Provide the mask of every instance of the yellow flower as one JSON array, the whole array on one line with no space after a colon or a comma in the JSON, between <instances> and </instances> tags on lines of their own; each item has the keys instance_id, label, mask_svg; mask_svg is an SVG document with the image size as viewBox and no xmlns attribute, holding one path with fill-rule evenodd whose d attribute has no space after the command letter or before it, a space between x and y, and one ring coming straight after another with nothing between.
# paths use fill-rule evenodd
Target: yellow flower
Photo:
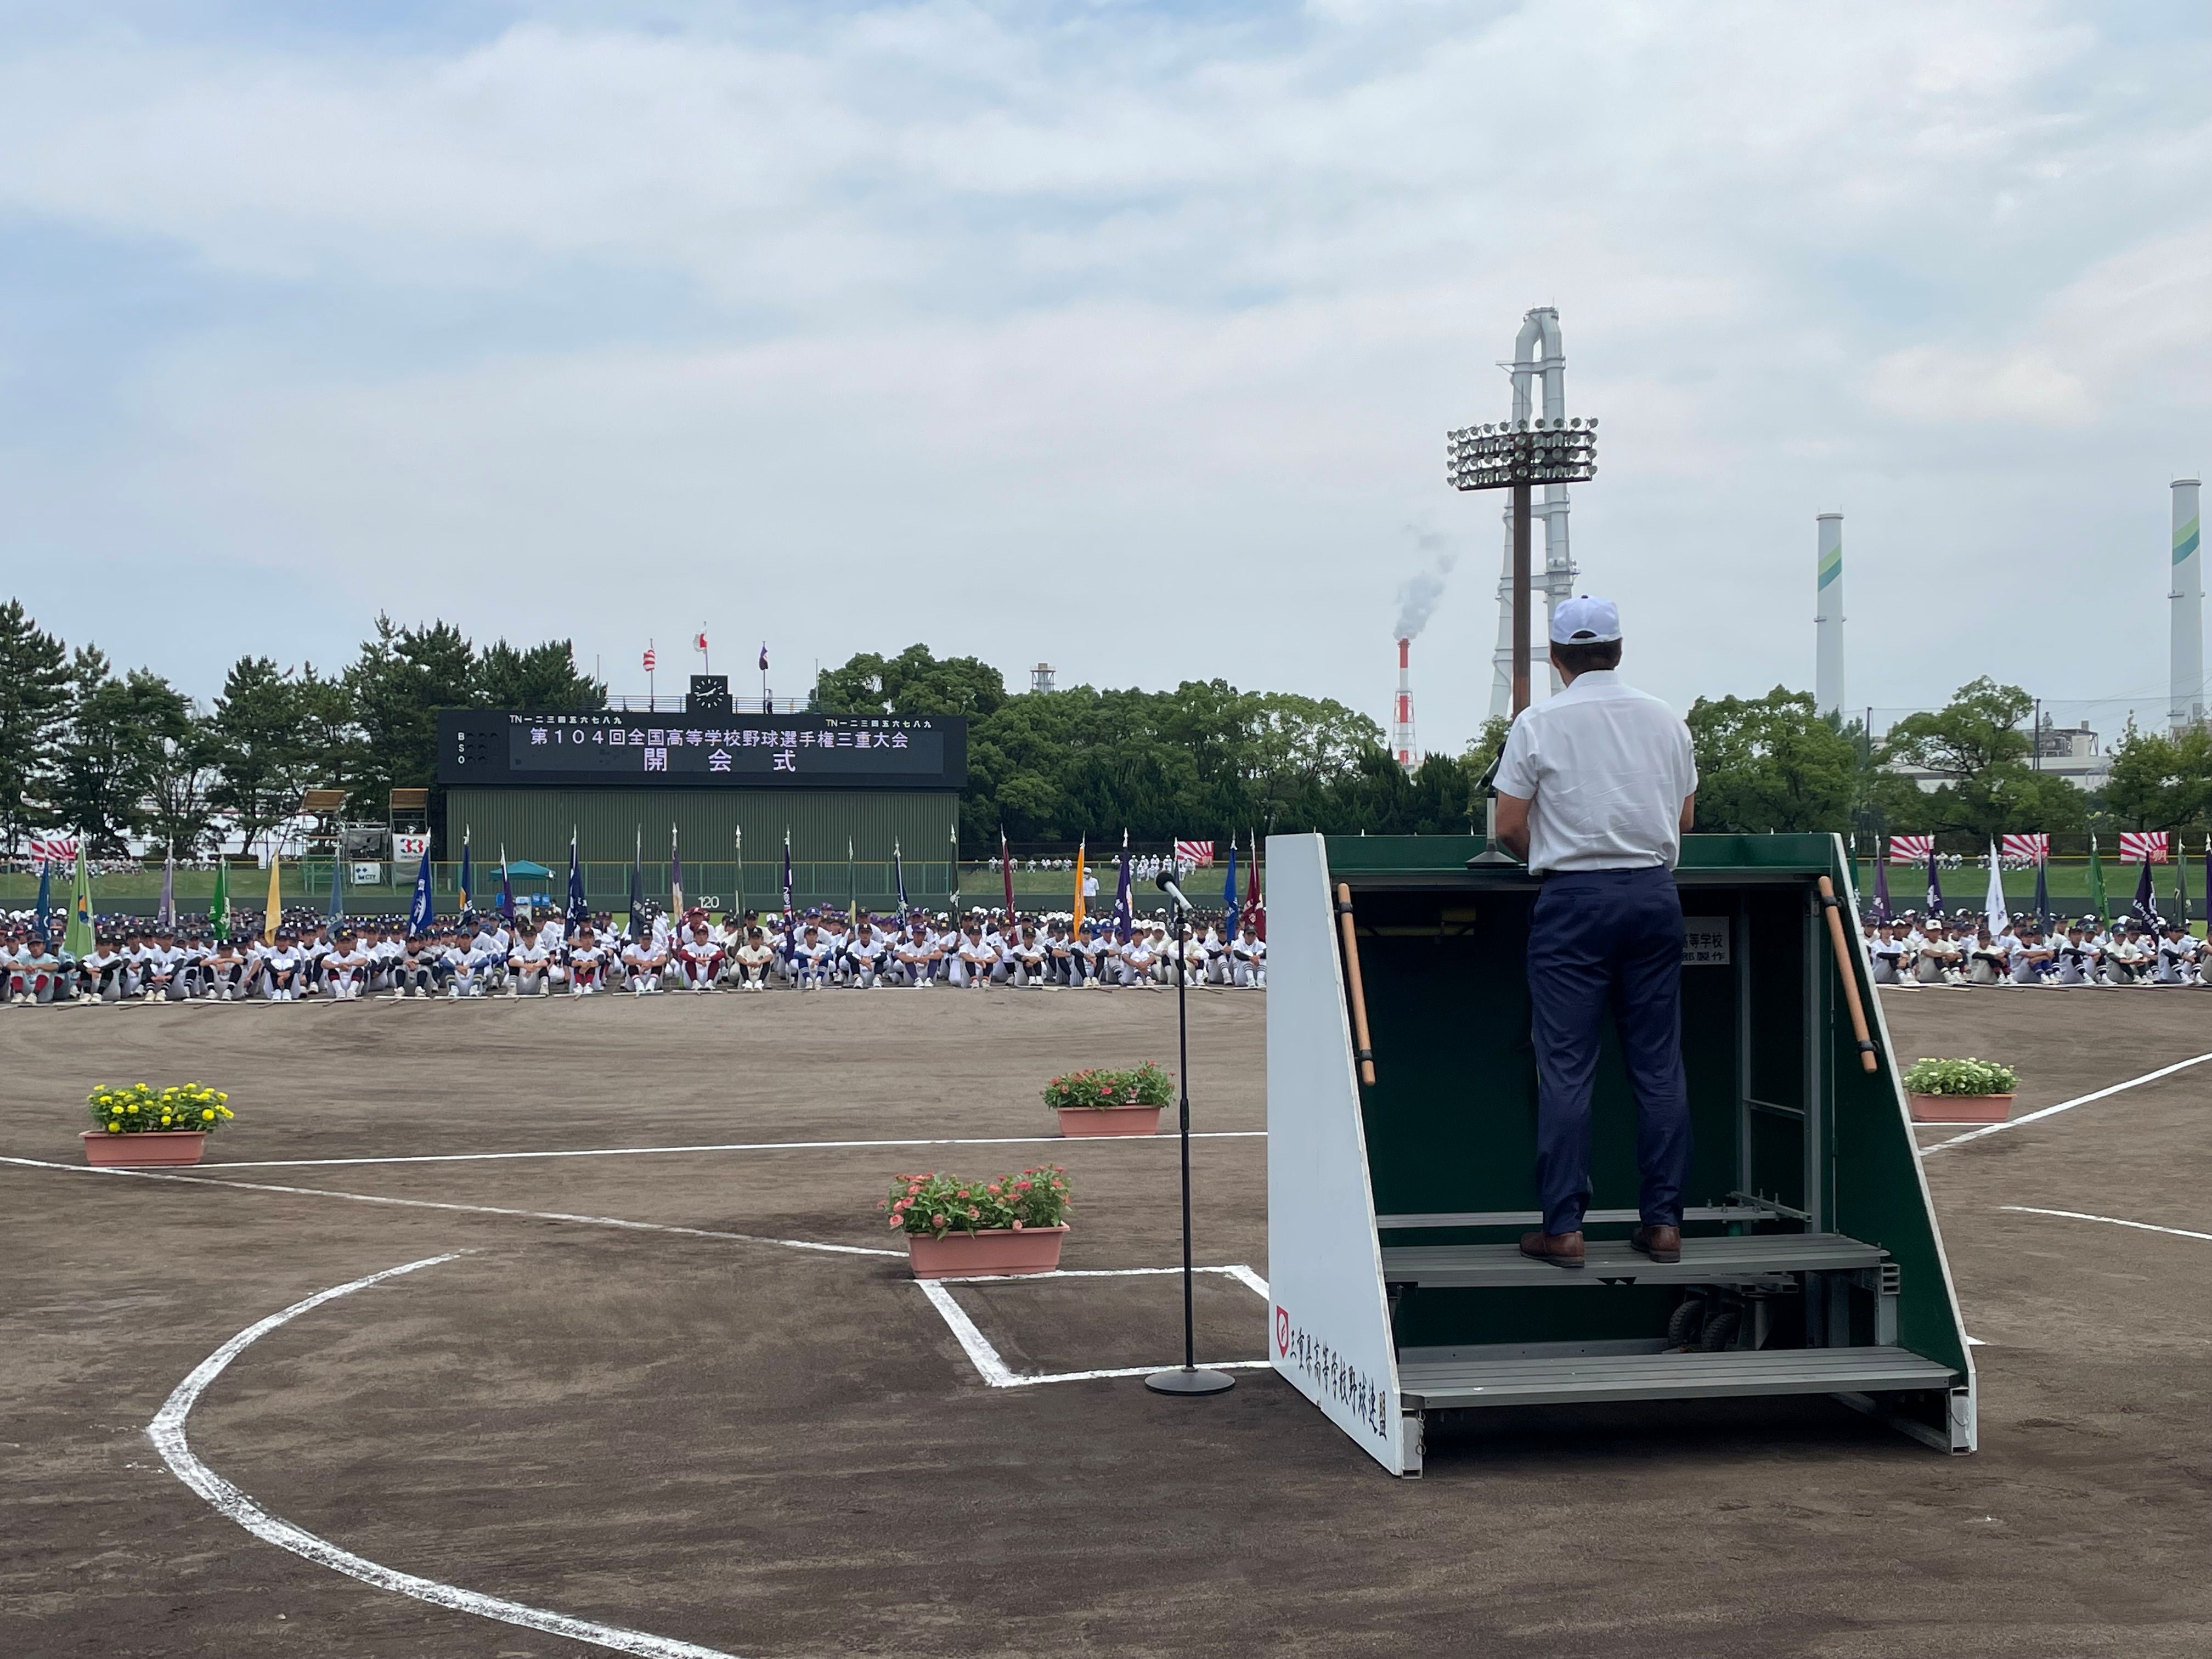
<instances>
[{"instance_id":1,"label":"yellow flower","mask_svg":"<svg viewBox=\"0 0 2212 1659\"><path fill-rule=\"evenodd\" d=\"M120 1133L120 1125L112 1121L106 1127L106 1132L111 1133Z\"/></svg>"},{"instance_id":2,"label":"yellow flower","mask_svg":"<svg viewBox=\"0 0 2212 1659\"><path fill-rule=\"evenodd\" d=\"M213 1109L203 1110L202 1115L204 1120L211 1120L216 1116Z\"/></svg>"},{"instance_id":3,"label":"yellow flower","mask_svg":"<svg viewBox=\"0 0 2212 1659\"><path fill-rule=\"evenodd\" d=\"M133 1103L129 1105L127 1109L131 1113L135 1113L138 1112L140 1109L138 1103Z\"/></svg>"},{"instance_id":4,"label":"yellow flower","mask_svg":"<svg viewBox=\"0 0 2212 1659\"><path fill-rule=\"evenodd\" d=\"M218 1101L227 1103L228 1097L227 1092L218 1092L216 1097Z\"/></svg>"}]
</instances>

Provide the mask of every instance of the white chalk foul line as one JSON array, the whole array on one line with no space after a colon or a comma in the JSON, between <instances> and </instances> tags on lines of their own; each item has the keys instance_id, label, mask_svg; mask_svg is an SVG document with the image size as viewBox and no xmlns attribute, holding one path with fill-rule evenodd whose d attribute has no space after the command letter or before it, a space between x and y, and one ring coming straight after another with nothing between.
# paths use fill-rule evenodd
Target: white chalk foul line
<instances>
[{"instance_id":1,"label":"white chalk foul line","mask_svg":"<svg viewBox=\"0 0 2212 1659\"><path fill-rule=\"evenodd\" d=\"M1051 1374L1016 1374L951 1294L948 1286L957 1284L1033 1282L1057 1279L1180 1275L1181 1267L1166 1267L1099 1270L1058 1270L1047 1273L1012 1275L981 1275L915 1281L938 1311L988 1387L1006 1389L1150 1375L1171 1366L1158 1364ZM1267 1284L1249 1266L1195 1267L1194 1273L1229 1276L1252 1289L1264 1300L1268 1297ZM1270 1362L1207 1362L1212 1370L1267 1369Z\"/></svg>"},{"instance_id":2,"label":"white chalk foul line","mask_svg":"<svg viewBox=\"0 0 2212 1659\"><path fill-rule=\"evenodd\" d=\"M1923 1158L1935 1152L1963 1144L2057 1115L2173 1074L2212 1060L2212 1054L2205 1054L2180 1061L2092 1092L1998 1123L1988 1125L1919 1149L1919 1156Z\"/></svg>"},{"instance_id":3,"label":"white chalk foul line","mask_svg":"<svg viewBox=\"0 0 2212 1659\"><path fill-rule=\"evenodd\" d=\"M835 1243L773 1237L613 1218L377 1195L134 1169L94 1168L11 1157L0 1158L0 1163L86 1175L131 1177L263 1192L332 1198L368 1204L495 1216L763 1244L813 1252L904 1259L906 1252Z\"/></svg>"},{"instance_id":4,"label":"white chalk foul line","mask_svg":"<svg viewBox=\"0 0 2212 1659\"><path fill-rule=\"evenodd\" d=\"M1032 1145L1095 1145L1175 1142L1176 1135L1164 1133L1147 1135L1106 1136L1036 1136L961 1139L908 1139L723 1144L335 1158L220 1162L201 1165L210 1169L253 1169L584 1158L678 1154ZM1266 1138L1266 1131L1194 1133L1193 1139Z\"/></svg>"},{"instance_id":5,"label":"white chalk foul line","mask_svg":"<svg viewBox=\"0 0 2212 1659\"><path fill-rule=\"evenodd\" d=\"M206 1389L240 1354L262 1337L324 1304L406 1273L457 1259L467 1252L450 1252L395 1267L318 1292L252 1325L224 1342L177 1386L148 1427L148 1435L169 1471L220 1513L262 1540L366 1583L442 1607L532 1629L645 1659L734 1659L722 1650L571 1617L428 1579L373 1562L270 1513L247 1494L206 1466L191 1449L185 1434L186 1419Z\"/></svg>"},{"instance_id":6,"label":"white chalk foul line","mask_svg":"<svg viewBox=\"0 0 2212 1659\"><path fill-rule=\"evenodd\" d=\"M2127 1228L2150 1231L2212 1243L2212 1233L2165 1226L2118 1218L2061 1210L2010 1205L1997 1206L2002 1211L2101 1223Z\"/></svg>"}]
</instances>

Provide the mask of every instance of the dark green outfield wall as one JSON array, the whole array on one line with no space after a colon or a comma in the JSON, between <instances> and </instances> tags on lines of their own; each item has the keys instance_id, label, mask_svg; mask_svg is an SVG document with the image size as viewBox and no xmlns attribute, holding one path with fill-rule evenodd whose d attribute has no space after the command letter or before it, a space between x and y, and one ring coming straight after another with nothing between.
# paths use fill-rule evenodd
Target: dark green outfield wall
<instances>
[{"instance_id":1,"label":"dark green outfield wall","mask_svg":"<svg viewBox=\"0 0 2212 1659\"><path fill-rule=\"evenodd\" d=\"M790 831L795 887L801 903L845 900L849 837L861 902L880 902L891 893L890 862L895 845L902 852L909 895L917 901L947 891L958 796L951 792L910 792L700 789L455 789L448 793L447 860L458 857L461 832L469 831L479 867L495 866L502 844L509 857L544 863L563 881L573 826L584 860L628 864L641 829L648 888L664 887L672 825L678 829L688 892L731 896L736 887L737 831L743 830L744 890L754 905L767 904L779 892L785 833Z\"/></svg>"}]
</instances>

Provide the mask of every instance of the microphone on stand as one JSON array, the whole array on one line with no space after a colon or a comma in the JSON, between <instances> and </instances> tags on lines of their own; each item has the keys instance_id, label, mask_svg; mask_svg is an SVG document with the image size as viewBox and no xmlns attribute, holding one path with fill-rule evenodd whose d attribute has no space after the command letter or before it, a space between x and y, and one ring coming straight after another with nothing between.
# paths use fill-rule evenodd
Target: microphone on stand
<instances>
[{"instance_id":1,"label":"microphone on stand","mask_svg":"<svg viewBox=\"0 0 2212 1659\"><path fill-rule=\"evenodd\" d=\"M1156 886L1168 895L1182 910L1189 911L1194 908L1178 885L1177 873L1171 872L1164 872L1156 878Z\"/></svg>"}]
</instances>

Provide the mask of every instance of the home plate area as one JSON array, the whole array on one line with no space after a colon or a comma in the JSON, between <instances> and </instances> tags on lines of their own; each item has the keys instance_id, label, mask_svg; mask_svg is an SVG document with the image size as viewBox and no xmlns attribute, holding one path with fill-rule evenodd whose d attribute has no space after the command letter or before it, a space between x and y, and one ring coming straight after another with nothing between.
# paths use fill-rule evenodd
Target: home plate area
<instances>
[{"instance_id":1,"label":"home plate area","mask_svg":"<svg viewBox=\"0 0 2212 1659\"><path fill-rule=\"evenodd\" d=\"M1142 1376L1183 1361L1181 1352L1163 1358L1162 1334L1182 1331L1183 1285L1179 1268L1069 1270L1044 1276L917 1281L988 1384L1005 1388ZM1263 1369L1267 1285L1249 1267L1197 1267L1193 1274L1192 1304L1197 1364L1218 1370Z\"/></svg>"},{"instance_id":2,"label":"home plate area","mask_svg":"<svg viewBox=\"0 0 2212 1659\"><path fill-rule=\"evenodd\" d=\"M10 1550L0 1554L0 1652L45 1659L641 1656L661 1659L890 1655L1364 1656L1693 1651L1719 1658L2200 1655L2212 1600L2202 1568L2203 1380L2212 1349L2212 1225L2197 1174L2212 1160L2212 1062L1984 1139L1929 1152L1923 1163L1977 1349L1982 1449L1947 1458L1823 1397L1435 1413L1423 1480L1395 1480L1269 1368L1262 997L1194 1000L1193 1081L1195 1359L1237 1379L1206 1399L1152 1395L1141 1377L1183 1357L1175 1141L1057 1139L1036 1091L1058 1072L1171 1054L1173 1003L1159 997L991 998L739 1000L716 1020L654 1006L297 1008L282 1023L153 1009L102 1026L97 1054L0 1021L0 1058L20 1104L0 1127L0 1409L9 1424ZM2021 996L1899 999L1888 1013L1899 1052L1999 1056L2021 1072L2025 1115L2204 1054L2193 999L2112 996L2086 1030ZM1066 1167L1076 1204L1059 1274L917 1282L877 1205L895 1170L991 1176L1047 1162ZM99 1079L175 1077L228 1085L240 1119L181 1179L88 1172L76 1164L71 1106Z\"/></svg>"}]
</instances>

